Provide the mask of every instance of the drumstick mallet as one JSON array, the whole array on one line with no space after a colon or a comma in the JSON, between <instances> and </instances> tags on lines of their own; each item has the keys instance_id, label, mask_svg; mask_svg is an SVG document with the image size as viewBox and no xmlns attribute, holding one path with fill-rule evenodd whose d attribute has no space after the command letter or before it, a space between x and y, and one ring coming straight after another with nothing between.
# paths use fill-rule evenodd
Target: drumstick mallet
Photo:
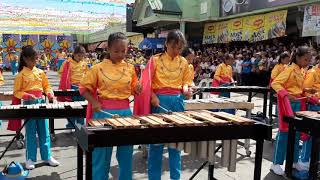
<instances>
[{"instance_id":1,"label":"drumstick mallet","mask_svg":"<svg viewBox=\"0 0 320 180\"><path fill-rule=\"evenodd\" d=\"M112 116L112 118L117 118L121 117L117 114L113 114L102 110L99 111L101 112L108 115Z\"/></svg>"},{"instance_id":2,"label":"drumstick mallet","mask_svg":"<svg viewBox=\"0 0 320 180\"><path fill-rule=\"evenodd\" d=\"M172 111L169 110L159 105L159 107L165 111L166 111L166 114L172 114Z\"/></svg>"}]
</instances>

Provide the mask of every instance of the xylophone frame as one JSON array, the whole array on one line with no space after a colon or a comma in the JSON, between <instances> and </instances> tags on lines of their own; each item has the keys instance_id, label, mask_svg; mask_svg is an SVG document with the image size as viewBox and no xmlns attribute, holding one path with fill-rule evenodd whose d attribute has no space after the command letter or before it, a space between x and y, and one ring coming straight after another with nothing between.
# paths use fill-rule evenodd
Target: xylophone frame
<instances>
[{"instance_id":1,"label":"xylophone frame","mask_svg":"<svg viewBox=\"0 0 320 180\"><path fill-rule=\"evenodd\" d=\"M86 179L92 179L92 152L95 147L106 147L126 145L153 144L179 142L207 141L218 140L245 139L252 139L256 140L256 152L255 161L254 180L260 180L261 174L261 166L264 140L271 140L271 126L270 126L257 122L253 125L248 125L242 126L238 125L222 126L206 126L184 127L159 127L140 129L134 129L111 130L105 131L109 128L99 128L99 129L76 125L76 130L75 134L77 138L78 145L77 149L78 155L77 154L78 168L78 179L83 180L83 169L79 167L83 167L83 154L85 151L86 157ZM101 141L98 139L108 139L108 141ZM92 128L95 132L90 132ZM144 135L148 133L148 137ZM192 129L192 133L190 133Z\"/></svg>"}]
</instances>

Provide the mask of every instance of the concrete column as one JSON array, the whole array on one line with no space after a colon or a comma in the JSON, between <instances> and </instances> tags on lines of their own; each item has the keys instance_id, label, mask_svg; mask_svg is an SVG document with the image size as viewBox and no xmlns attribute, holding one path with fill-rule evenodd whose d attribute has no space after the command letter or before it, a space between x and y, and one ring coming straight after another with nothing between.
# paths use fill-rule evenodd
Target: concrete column
<instances>
[{"instance_id":1,"label":"concrete column","mask_svg":"<svg viewBox=\"0 0 320 180\"><path fill-rule=\"evenodd\" d=\"M181 21L180 24L180 30L185 36L185 24L187 24L183 21Z\"/></svg>"}]
</instances>

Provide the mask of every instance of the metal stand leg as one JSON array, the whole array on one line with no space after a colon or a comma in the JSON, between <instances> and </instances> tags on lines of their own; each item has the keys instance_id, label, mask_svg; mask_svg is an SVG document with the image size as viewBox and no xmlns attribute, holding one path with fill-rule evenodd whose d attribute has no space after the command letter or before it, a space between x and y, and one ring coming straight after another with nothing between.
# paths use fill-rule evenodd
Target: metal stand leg
<instances>
[{"instance_id":1,"label":"metal stand leg","mask_svg":"<svg viewBox=\"0 0 320 180\"><path fill-rule=\"evenodd\" d=\"M80 146L78 144L77 147L77 179L79 180L83 180L83 152Z\"/></svg>"},{"instance_id":2,"label":"metal stand leg","mask_svg":"<svg viewBox=\"0 0 320 180\"><path fill-rule=\"evenodd\" d=\"M209 165L209 169L208 179L211 180L217 180L213 177L214 173L213 175L214 172L213 169L210 169L211 168L214 168L214 162L211 162ZM207 161L203 163L197 170L189 179L189 180L193 180L196 175L210 162L208 161ZM217 149L214 152L215 155L222 147L222 145L219 145ZM209 179L212 177L214 179ZM210 166L211 164L211 167Z\"/></svg>"},{"instance_id":3,"label":"metal stand leg","mask_svg":"<svg viewBox=\"0 0 320 180\"><path fill-rule=\"evenodd\" d=\"M250 139L245 139L244 147L246 151L246 154L249 158L252 152L250 150ZM247 110L246 113L246 117L249 119L251 119L252 110L250 109L251 110Z\"/></svg>"},{"instance_id":4,"label":"metal stand leg","mask_svg":"<svg viewBox=\"0 0 320 180\"><path fill-rule=\"evenodd\" d=\"M316 137L312 139L311 156L310 162L309 177L310 179L314 180L318 179L317 174L318 170L318 166L319 150L319 145L320 141L318 137L317 139Z\"/></svg>"},{"instance_id":5,"label":"metal stand leg","mask_svg":"<svg viewBox=\"0 0 320 180\"><path fill-rule=\"evenodd\" d=\"M266 119L267 111L267 106L268 92L265 92L263 95L263 119L265 120Z\"/></svg>"},{"instance_id":6,"label":"metal stand leg","mask_svg":"<svg viewBox=\"0 0 320 180\"><path fill-rule=\"evenodd\" d=\"M249 92L248 97L248 101L246 102L251 102L252 96L252 92Z\"/></svg>"},{"instance_id":7,"label":"metal stand leg","mask_svg":"<svg viewBox=\"0 0 320 180\"><path fill-rule=\"evenodd\" d=\"M54 119L50 118L49 119L49 128L51 139L51 141L55 141L55 134L54 123Z\"/></svg>"},{"instance_id":8,"label":"metal stand leg","mask_svg":"<svg viewBox=\"0 0 320 180\"><path fill-rule=\"evenodd\" d=\"M86 154L86 180L91 180L92 178L92 150L89 150Z\"/></svg>"},{"instance_id":9,"label":"metal stand leg","mask_svg":"<svg viewBox=\"0 0 320 180\"><path fill-rule=\"evenodd\" d=\"M296 132L295 128L293 124L289 122L288 138L287 151L286 159L285 172L287 177L290 178L292 177L292 172L293 160L294 152L295 136Z\"/></svg>"},{"instance_id":10,"label":"metal stand leg","mask_svg":"<svg viewBox=\"0 0 320 180\"><path fill-rule=\"evenodd\" d=\"M256 140L256 150L255 161L254 176L254 180L260 180L261 178L261 167L262 163L263 149L263 145L264 141L263 139L260 139Z\"/></svg>"},{"instance_id":11,"label":"metal stand leg","mask_svg":"<svg viewBox=\"0 0 320 180\"><path fill-rule=\"evenodd\" d=\"M272 125L273 123L273 113L272 115L273 107L273 95L272 91L270 91L269 96L269 124Z\"/></svg>"},{"instance_id":12,"label":"metal stand leg","mask_svg":"<svg viewBox=\"0 0 320 180\"><path fill-rule=\"evenodd\" d=\"M209 163L208 174L208 180L216 180L216 178L214 178L214 164Z\"/></svg>"}]
</instances>

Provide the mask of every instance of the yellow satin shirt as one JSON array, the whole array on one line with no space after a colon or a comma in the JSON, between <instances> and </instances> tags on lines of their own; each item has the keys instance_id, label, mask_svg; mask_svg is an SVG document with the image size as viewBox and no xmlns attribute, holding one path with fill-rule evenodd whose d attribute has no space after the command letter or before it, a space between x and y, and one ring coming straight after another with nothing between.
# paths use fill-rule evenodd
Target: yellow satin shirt
<instances>
[{"instance_id":1,"label":"yellow satin shirt","mask_svg":"<svg viewBox=\"0 0 320 180\"><path fill-rule=\"evenodd\" d=\"M302 69L297 65L293 63L289 66L274 79L271 86L277 92L281 90L287 90L289 94L297 96L302 95L303 91L303 85L305 74L304 75L304 70Z\"/></svg>"},{"instance_id":2,"label":"yellow satin shirt","mask_svg":"<svg viewBox=\"0 0 320 180\"><path fill-rule=\"evenodd\" d=\"M85 61L81 61L77 62L71 59L72 60L66 60L70 62L70 71L71 76L70 78L71 80L71 84L78 85L80 84L80 82L85 75L86 73L89 69L86 62ZM64 62L63 63L61 69L60 67L59 76L63 72L66 61Z\"/></svg>"},{"instance_id":3,"label":"yellow satin shirt","mask_svg":"<svg viewBox=\"0 0 320 180\"><path fill-rule=\"evenodd\" d=\"M174 58L172 58L166 53L165 53L154 56L154 64L155 68L154 75L152 79L152 87L154 90L158 89L167 88L182 89L184 85L188 85L187 83L190 78L189 73L187 60L183 57L182 56L178 56Z\"/></svg>"},{"instance_id":4,"label":"yellow satin shirt","mask_svg":"<svg viewBox=\"0 0 320 180\"><path fill-rule=\"evenodd\" d=\"M22 99L23 95L25 95L26 92L31 91L41 91L48 95L49 93L53 94L52 88L49 84L48 79L46 75L42 70L35 67L32 70L26 67L24 67L17 75L15 78L14 83L14 89L13 93L16 98Z\"/></svg>"},{"instance_id":5,"label":"yellow satin shirt","mask_svg":"<svg viewBox=\"0 0 320 180\"><path fill-rule=\"evenodd\" d=\"M313 88L317 90L318 91L315 95L317 96L315 97L320 97L320 93L319 95L320 89L320 69L319 67L315 67L311 69L307 72L303 85L304 88Z\"/></svg>"},{"instance_id":6,"label":"yellow satin shirt","mask_svg":"<svg viewBox=\"0 0 320 180\"><path fill-rule=\"evenodd\" d=\"M188 65L189 77L187 82L188 86L195 86L194 81L193 83L194 78L194 74L195 74L193 65L191 64Z\"/></svg>"},{"instance_id":7,"label":"yellow satin shirt","mask_svg":"<svg viewBox=\"0 0 320 180\"><path fill-rule=\"evenodd\" d=\"M137 84L138 80L133 64L128 63L124 60L117 64L113 64L111 60L106 60L94 66L89 70L81 81L80 86L92 92L97 89L99 98L106 99L113 99L117 100L128 99L132 95Z\"/></svg>"},{"instance_id":8,"label":"yellow satin shirt","mask_svg":"<svg viewBox=\"0 0 320 180\"><path fill-rule=\"evenodd\" d=\"M4 83L4 78L2 73L0 71L0 85L1 87Z\"/></svg>"},{"instance_id":9,"label":"yellow satin shirt","mask_svg":"<svg viewBox=\"0 0 320 180\"><path fill-rule=\"evenodd\" d=\"M233 75L232 72L232 66L228 65L224 64L226 63L221 63L223 64L218 65L215 73L214 78L215 79L219 81L223 80L222 79L222 78L226 78L226 77L230 79L231 80Z\"/></svg>"},{"instance_id":10,"label":"yellow satin shirt","mask_svg":"<svg viewBox=\"0 0 320 180\"><path fill-rule=\"evenodd\" d=\"M287 66L288 65L280 64L276 64L271 73L271 79L275 79L283 70L284 72L284 70Z\"/></svg>"}]
</instances>

